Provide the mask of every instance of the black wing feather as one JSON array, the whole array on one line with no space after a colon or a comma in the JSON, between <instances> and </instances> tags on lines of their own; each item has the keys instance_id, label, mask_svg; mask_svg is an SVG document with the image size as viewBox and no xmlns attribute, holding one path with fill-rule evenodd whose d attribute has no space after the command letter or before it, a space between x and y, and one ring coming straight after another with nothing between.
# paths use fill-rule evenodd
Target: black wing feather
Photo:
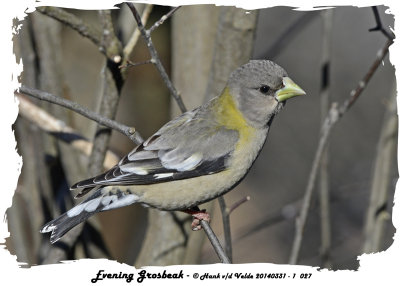
<instances>
[{"instance_id":1,"label":"black wing feather","mask_svg":"<svg viewBox=\"0 0 400 286\"><path fill-rule=\"evenodd\" d=\"M229 156L228 154L215 160L202 162L199 166L192 170L180 172L169 169L163 168L156 169L152 172L146 175L138 175L132 173L126 174L121 173L118 166L116 166L107 172L93 178L82 181L72 186L71 189L81 188L84 187L85 189L92 188L99 185L145 185L166 182L174 180L179 180L211 174L222 171L226 169L225 163ZM165 174L167 173L172 173L172 175L167 177L161 177L157 179L155 175Z\"/></svg>"}]
</instances>

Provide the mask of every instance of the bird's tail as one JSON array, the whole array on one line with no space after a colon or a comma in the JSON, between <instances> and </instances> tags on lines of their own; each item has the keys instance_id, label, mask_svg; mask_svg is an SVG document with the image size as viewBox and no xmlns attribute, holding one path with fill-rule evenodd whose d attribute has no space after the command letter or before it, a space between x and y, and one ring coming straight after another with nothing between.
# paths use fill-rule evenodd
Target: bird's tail
<instances>
[{"instance_id":1,"label":"bird's tail","mask_svg":"<svg viewBox=\"0 0 400 286\"><path fill-rule=\"evenodd\" d=\"M52 232L50 239L51 243L55 243L67 232L80 223L86 220L91 216L96 213L129 205L137 202L138 196L128 191L130 190L122 191L115 187L106 187L98 189L87 199L60 216L44 225L40 231L42 233Z\"/></svg>"}]
</instances>

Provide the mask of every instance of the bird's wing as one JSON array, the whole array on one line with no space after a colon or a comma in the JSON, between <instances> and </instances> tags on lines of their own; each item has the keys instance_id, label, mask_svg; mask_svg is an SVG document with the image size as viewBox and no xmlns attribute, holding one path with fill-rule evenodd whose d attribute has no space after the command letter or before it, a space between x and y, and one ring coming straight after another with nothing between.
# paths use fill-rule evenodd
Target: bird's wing
<instances>
[{"instance_id":1,"label":"bird's wing","mask_svg":"<svg viewBox=\"0 0 400 286\"><path fill-rule=\"evenodd\" d=\"M159 131L133 150L116 165L108 171L96 177L82 181L74 185L70 189L84 188L78 196L83 195L92 188L100 185L144 185L183 179L216 173L226 169L226 162L233 151L239 137L238 131L220 127L212 117L202 109L198 108L192 111L187 112L163 126Z\"/></svg>"}]
</instances>

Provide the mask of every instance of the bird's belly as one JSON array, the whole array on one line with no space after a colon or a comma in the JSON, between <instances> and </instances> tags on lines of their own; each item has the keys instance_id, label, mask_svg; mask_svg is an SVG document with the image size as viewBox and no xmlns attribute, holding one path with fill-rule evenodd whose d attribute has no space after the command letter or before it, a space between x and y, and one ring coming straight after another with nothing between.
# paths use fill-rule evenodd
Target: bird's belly
<instances>
[{"instance_id":1,"label":"bird's belly","mask_svg":"<svg viewBox=\"0 0 400 286\"><path fill-rule=\"evenodd\" d=\"M253 145L245 144L246 148L241 148L235 151L236 153L231 157L232 162L230 164L232 167L218 173L181 180L167 182L159 184L136 186L132 186L132 191L139 196L138 202L153 207L164 210L183 210L193 207L211 200L227 192L238 182L245 176L256 158L266 138L266 133L265 136L260 136L251 141Z\"/></svg>"},{"instance_id":2,"label":"bird's belly","mask_svg":"<svg viewBox=\"0 0 400 286\"><path fill-rule=\"evenodd\" d=\"M221 171L226 174L217 173L220 175L215 174L197 177L184 180L173 181L158 185L154 185L150 188L146 190L146 188L142 189L139 201L145 204L159 209L168 210L180 210L187 209L211 200L230 189L235 184L227 182L228 176L234 179L236 179L229 175L230 171ZM239 178L234 181L236 182L241 179Z\"/></svg>"}]
</instances>

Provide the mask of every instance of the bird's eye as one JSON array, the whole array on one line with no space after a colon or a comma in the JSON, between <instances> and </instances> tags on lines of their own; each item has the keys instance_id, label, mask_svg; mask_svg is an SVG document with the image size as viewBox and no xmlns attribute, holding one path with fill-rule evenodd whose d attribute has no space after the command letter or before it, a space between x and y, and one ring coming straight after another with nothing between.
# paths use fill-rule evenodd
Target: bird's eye
<instances>
[{"instance_id":1,"label":"bird's eye","mask_svg":"<svg viewBox=\"0 0 400 286\"><path fill-rule=\"evenodd\" d=\"M266 85L264 85L259 88L259 89L261 93L266 94L270 89L270 87Z\"/></svg>"}]
</instances>

